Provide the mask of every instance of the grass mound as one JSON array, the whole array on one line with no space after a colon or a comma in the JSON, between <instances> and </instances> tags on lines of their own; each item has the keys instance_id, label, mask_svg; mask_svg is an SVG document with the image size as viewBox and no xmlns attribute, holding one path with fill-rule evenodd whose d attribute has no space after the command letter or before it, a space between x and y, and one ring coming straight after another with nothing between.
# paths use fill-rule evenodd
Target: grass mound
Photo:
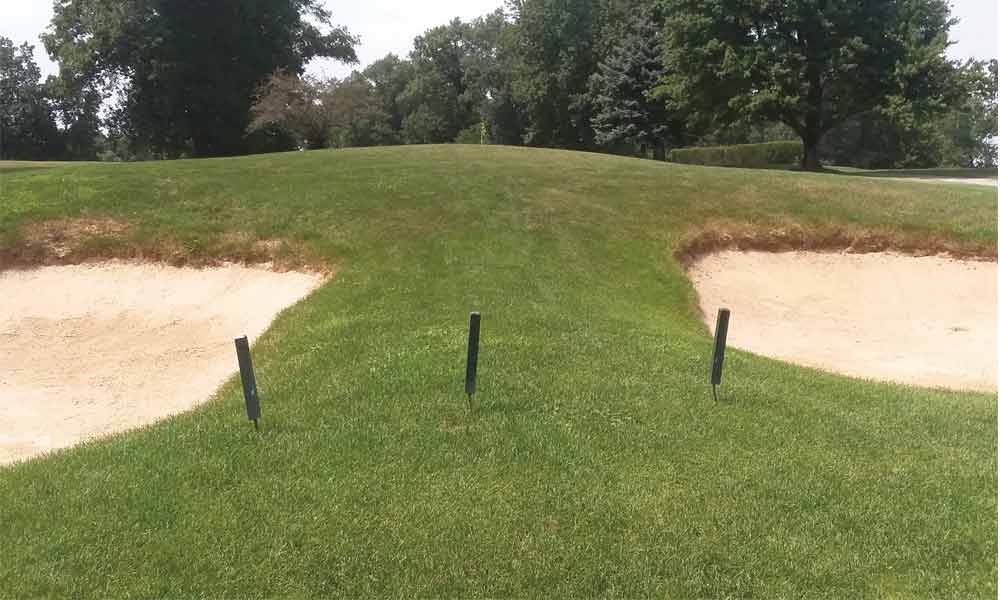
<instances>
[{"instance_id":1,"label":"grass mound","mask_svg":"<svg viewBox=\"0 0 1000 600\"><path fill-rule=\"evenodd\" d=\"M595 596L740 597L975 596L996 594L996 403L993 397L850 380L737 352L727 357L726 403L713 404L706 380L711 342L699 320L692 288L676 256L693 232L722 222L741 227L885 231L906 240L943 240L982 255L996 251L996 190L831 175L694 167L583 153L479 146L430 146L310 152L198 161L75 165L0 171L0 256L13 256L50 224L91 222L125 224L73 242L66 257L40 252L34 261L75 260L118 255L182 261L269 260L248 250L282 243L294 259L339 268L336 279L282 315L254 349L265 419L259 436L245 421L235 378L202 408L143 429L0 470L0 535L7 551L0 565L0 595L35 596ZM483 312L478 411L468 412L461 388L468 311Z\"/></svg>"}]
</instances>

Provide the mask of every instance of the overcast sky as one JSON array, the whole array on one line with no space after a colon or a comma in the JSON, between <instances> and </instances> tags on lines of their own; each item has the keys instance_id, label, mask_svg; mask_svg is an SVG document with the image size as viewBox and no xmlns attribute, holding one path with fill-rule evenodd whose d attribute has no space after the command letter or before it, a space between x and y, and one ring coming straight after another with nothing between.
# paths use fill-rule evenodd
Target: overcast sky
<instances>
[{"instance_id":1,"label":"overcast sky","mask_svg":"<svg viewBox=\"0 0 1000 600\"><path fill-rule=\"evenodd\" d=\"M421 2L402 0L366 0L352 2L325 0L332 13L334 22L345 26L361 39L357 51L362 67L390 52L405 57L412 46L412 39L430 27L445 23L455 17L466 20L491 12L503 4L503 0L436 0ZM955 44L948 50L952 58L995 58L997 54L997 0L952 0L953 14L960 22L950 31ZM52 0L0 0L0 36L11 38L16 45L26 41L36 45L35 56L44 76L55 71L55 66L48 58L37 37L48 27L52 12ZM352 68L326 60L311 63L308 70L316 75L345 76Z\"/></svg>"}]
</instances>

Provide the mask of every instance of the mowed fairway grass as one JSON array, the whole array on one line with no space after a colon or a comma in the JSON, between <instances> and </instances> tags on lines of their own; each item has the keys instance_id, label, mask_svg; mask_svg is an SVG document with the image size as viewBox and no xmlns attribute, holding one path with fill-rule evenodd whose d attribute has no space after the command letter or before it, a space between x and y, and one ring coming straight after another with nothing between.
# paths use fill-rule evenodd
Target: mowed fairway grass
<instances>
[{"instance_id":1,"label":"mowed fairway grass","mask_svg":"<svg viewBox=\"0 0 1000 600\"><path fill-rule=\"evenodd\" d=\"M471 146L430 146L345 150L138 164L92 164L0 172L0 254L14 254L33 224L52 219L113 219L130 225L127 232L93 243L94 255L154 254L163 247L174 262L239 252L246 240L286 240L303 258L336 268L332 281L283 314L253 348L263 401L262 432L253 433L235 376L207 405L153 426L0 469L0 597L494 597L995 598L997 591L997 408L995 396L856 381L734 351L727 356L722 402L714 403L707 382L712 341L697 313L695 292L673 254L688 230L717 223L839 225L995 248L996 189L816 174L693 167L567 151ZM483 313L477 408L470 412L462 389L468 312Z\"/></svg>"}]
</instances>

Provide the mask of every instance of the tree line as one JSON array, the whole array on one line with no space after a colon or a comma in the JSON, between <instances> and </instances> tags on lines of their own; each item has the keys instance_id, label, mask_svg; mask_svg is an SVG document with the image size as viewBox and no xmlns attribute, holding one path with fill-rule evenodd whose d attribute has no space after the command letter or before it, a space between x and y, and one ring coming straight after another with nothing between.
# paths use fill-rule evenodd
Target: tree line
<instances>
[{"instance_id":1,"label":"tree line","mask_svg":"<svg viewBox=\"0 0 1000 600\"><path fill-rule=\"evenodd\" d=\"M288 149L458 142L539 146L609 152L660 159L673 147L794 139L803 143L803 168L818 168L821 160L869 168L996 165L997 61L949 61L945 54L952 20L946 0L914 0L842 2L729 0L509 0L502 9L464 23L458 19L423 32L406 58L390 54L340 80L304 76L304 65L313 57L330 57L355 65L357 38L337 25L319 0L122 0L68 0L56 4L52 25L43 37L46 50L59 63L59 74L42 82L29 47L0 38L0 158L121 160L232 155Z\"/></svg>"}]
</instances>

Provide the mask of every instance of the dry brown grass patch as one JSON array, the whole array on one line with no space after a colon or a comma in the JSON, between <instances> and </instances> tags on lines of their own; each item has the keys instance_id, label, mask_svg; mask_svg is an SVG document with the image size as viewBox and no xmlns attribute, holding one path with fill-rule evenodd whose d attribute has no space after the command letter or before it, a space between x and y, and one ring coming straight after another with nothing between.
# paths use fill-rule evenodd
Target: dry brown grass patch
<instances>
[{"instance_id":1,"label":"dry brown grass patch","mask_svg":"<svg viewBox=\"0 0 1000 600\"><path fill-rule=\"evenodd\" d=\"M129 223L109 218L74 218L51 220L25 225L4 245L0 245L0 269L21 269L47 265L75 264L113 259L121 259L142 262L159 262L175 266L209 267L226 263L267 266L278 271L305 270L330 276L335 269L303 243L277 239L260 239L246 232L230 232L219 235L197 249L192 249L173 237L148 233L141 234Z\"/></svg>"},{"instance_id":2,"label":"dry brown grass patch","mask_svg":"<svg viewBox=\"0 0 1000 600\"><path fill-rule=\"evenodd\" d=\"M795 223L773 224L769 225L727 222L712 222L690 230L682 236L675 251L675 256L685 266L689 266L700 257L722 250L749 250L774 252L807 250L818 251L841 251L853 253L892 252L917 256L940 255L963 259L997 261L997 248L995 243L962 241L935 234L907 234L885 228L868 228L856 226L827 224L821 225L807 225Z\"/></svg>"},{"instance_id":3,"label":"dry brown grass patch","mask_svg":"<svg viewBox=\"0 0 1000 600\"><path fill-rule=\"evenodd\" d=\"M17 268L28 268L33 266L53 264L67 264L117 257L125 253L121 247L122 240L126 239L131 229L128 223L108 218L67 218L28 224L22 227L8 243L0 247L0 269Z\"/></svg>"},{"instance_id":4,"label":"dry brown grass patch","mask_svg":"<svg viewBox=\"0 0 1000 600\"><path fill-rule=\"evenodd\" d=\"M109 218L79 218L75 219L62 219L30 224L23 229L23 238L29 245L38 247L58 258L63 258L71 255L86 242L98 238L121 238L130 228L129 224Z\"/></svg>"}]
</instances>

